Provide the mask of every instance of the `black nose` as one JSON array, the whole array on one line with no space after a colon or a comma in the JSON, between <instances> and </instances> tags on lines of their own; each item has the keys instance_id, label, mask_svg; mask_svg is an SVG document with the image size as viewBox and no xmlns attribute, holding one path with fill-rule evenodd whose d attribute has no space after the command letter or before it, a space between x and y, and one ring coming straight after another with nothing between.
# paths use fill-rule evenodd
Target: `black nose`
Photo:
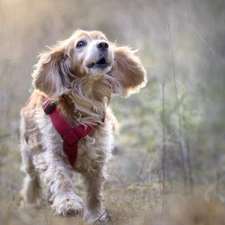
<instances>
[{"instance_id":1,"label":"black nose","mask_svg":"<svg viewBox=\"0 0 225 225\"><path fill-rule=\"evenodd\" d=\"M97 47L98 49L103 51L107 50L109 46L107 42L99 42L97 45Z\"/></svg>"}]
</instances>

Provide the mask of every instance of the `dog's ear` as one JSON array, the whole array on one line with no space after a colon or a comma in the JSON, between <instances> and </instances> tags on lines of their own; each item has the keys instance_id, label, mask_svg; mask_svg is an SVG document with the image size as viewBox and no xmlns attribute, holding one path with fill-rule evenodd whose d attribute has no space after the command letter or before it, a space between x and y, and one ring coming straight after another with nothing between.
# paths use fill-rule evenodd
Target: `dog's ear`
<instances>
[{"instance_id":1,"label":"dog's ear","mask_svg":"<svg viewBox=\"0 0 225 225\"><path fill-rule=\"evenodd\" d=\"M50 97L56 97L61 96L64 92L65 94L66 89L64 85L64 81L66 73L70 70L71 66L71 62L68 56L64 53L64 49L65 48L57 46L59 47L54 47L48 52L47 52L40 54L38 63L35 65L35 69L32 75L33 79L33 84L35 88L43 92Z\"/></svg>"},{"instance_id":2,"label":"dog's ear","mask_svg":"<svg viewBox=\"0 0 225 225\"><path fill-rule=\"evenodd\" d=\"M140 88L144 87L147 83L146 72L144 68L141 63L140 59L136 56L135 55L135 51L132 51L130 48L126 47L118 47L114 45L113 47L114 55L114 64L111 75L115 78L114 79L120 84L114 88L114 90L115 94L119 94L127 97L128 96L133 93L138 92Z\"/></svg>"}]
</instances>

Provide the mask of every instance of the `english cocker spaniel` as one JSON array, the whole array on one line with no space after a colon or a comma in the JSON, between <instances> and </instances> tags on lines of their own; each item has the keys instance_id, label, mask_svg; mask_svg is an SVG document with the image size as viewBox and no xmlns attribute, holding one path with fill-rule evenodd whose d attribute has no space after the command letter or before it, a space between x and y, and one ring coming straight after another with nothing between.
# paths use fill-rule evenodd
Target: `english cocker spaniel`
<instances>
[{"instance_id":1,"label":"english cocker spaniel","mask_svg":"<svg viewBox=\"0 0 225 225\"><path fill-rule=\"evenodd\" d=\"M48 51L40 54L38 62L32 75L33 79L34 90L26 105L21 111L21 142L22 168L26 174L20 195L21 205L25 207L35 207L40 205L41 193L41 180L48 187L48 200L56 214L65 215L75 215L84 210L84 219L89 223L95 222L105 211L101 200L103 183L105 179L105 163L110 159L113 142L113 123L116 119L108 107L112 93L127 97L132 93L138 92L140 88L144 87L147 81L146 72L135 52L126 47L119 47L109 41L102 32L77 30L70 38L59 42ZM84 179L85 194L84 201L75 194L71 178L74 171L81 173ZM105 220L103 215L100 220Z\"/></svg>"}]
</instances>

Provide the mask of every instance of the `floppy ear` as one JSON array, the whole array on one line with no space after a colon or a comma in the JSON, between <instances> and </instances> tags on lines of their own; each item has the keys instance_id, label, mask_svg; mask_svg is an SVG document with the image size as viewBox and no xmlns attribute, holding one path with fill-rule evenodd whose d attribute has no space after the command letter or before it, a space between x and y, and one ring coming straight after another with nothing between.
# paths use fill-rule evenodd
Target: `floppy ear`
<instances>
[{"instance_id":1,"label":"floppy ear","mask_svg":"<svg viewBox=\"0 0 225 225\"><path fill-rule=\"evenodd\" d=\"M71 67L71 63L67 55L65 56L63 48L53 48L48 52L47 52L40 54L38 63L35 66L35 70L32 75L33 79L33 84L35 88L43 92L50 97L57 97L63 94L66 90L66 89L63 84L64 84L64 78L65 74L70 67Z\"/></svg>"},{"instance_id":2,"label":"floppy ear","mask_svg":"<svg viewBox=\"0 0 225 225\"><path fill-rule=\"evenodd\" d=\"M113 46L114 56L114 60L115 64L114 66L111 74L118 83L120 88L118 89L118 85L114 90L115 94L121 94L122 90L122 95L126 96L126 97L133 93L134 93L138 92L140 88L144 87L147 83L146 72L144 68L141 63L140 59L136 56L135 55L135 51L132 51L130 48L126 47L119 47Z\"/></svg>"}]
</instances>

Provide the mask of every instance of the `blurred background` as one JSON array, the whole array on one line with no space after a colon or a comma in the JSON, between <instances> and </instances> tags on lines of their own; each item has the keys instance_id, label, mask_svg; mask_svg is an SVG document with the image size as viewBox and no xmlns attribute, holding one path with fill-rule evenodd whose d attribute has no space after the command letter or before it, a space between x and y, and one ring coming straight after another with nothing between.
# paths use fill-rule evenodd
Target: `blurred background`
<instances>
[{"instance_id":1,"label":"blurred background","mask_svg":"<svg viewBox=\"0 0 225 225\"><path fill-rule=\"evenodd\" d=\"M78 28L88 30L102 30L111 42L115 41L120 45L127 45L138 50L138 55L146 68L148 76L148 85L139 92L126 99L118 96L112 97L111 106L120 124L120 133L116 134L114 156L108 167L109 176L105 186L104 200L108 213L108 224L157 224L153 222L143 222L146 215L151 216L151 221L156 221L156 215L167 212L174 201L181 196L195 196L201 194L204 200L215 199L223 205L225 201L225 86L225 0L219 0L116 0L112 1L100 0L39 0L0 0L0 122L0 224L76 224L82 224L81 217L65 219L53 217L47 205L42 210L25 212L17 209L18 194L21 187L24 174L20 171L19 132L20 110L29 97L32 89L31 76L38 54L57 42L67 38ZM77 176L74 181L78 194L83 195L81 178Z\"/></svg>"}]
</instances>

